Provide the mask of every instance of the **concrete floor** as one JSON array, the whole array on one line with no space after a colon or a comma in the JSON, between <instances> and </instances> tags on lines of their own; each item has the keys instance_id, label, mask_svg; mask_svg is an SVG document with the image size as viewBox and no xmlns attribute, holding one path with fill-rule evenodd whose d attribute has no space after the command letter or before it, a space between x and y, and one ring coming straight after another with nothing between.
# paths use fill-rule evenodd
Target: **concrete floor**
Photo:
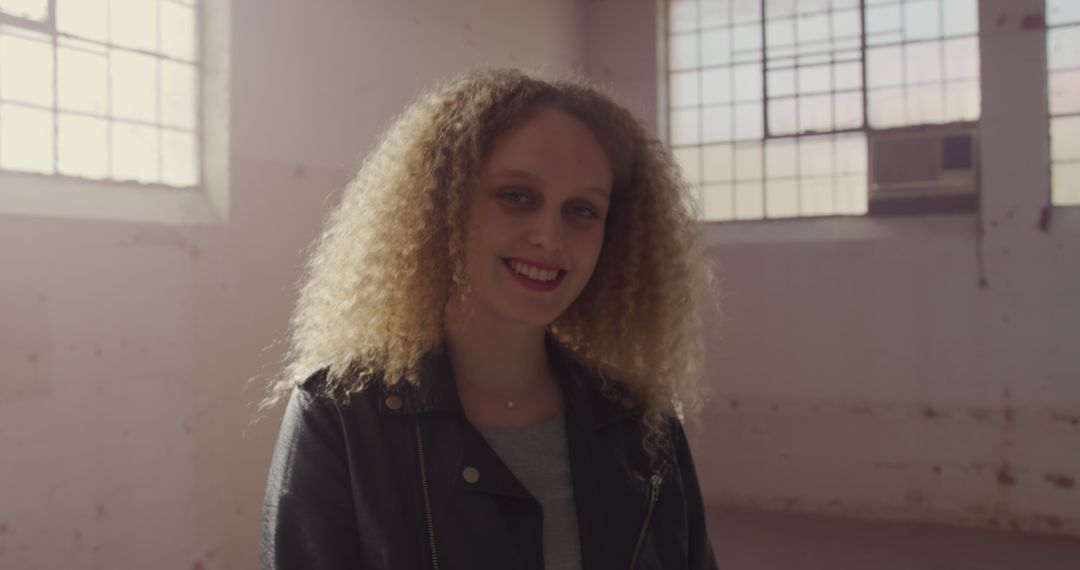
<instances>
[{"instance_id":1,"label":"concrete floor","mask_svg":"<svg viewBox=\"0 0 1080 570\"><path fill-rule=\"evenodd\" d=\"M918 524L906 524L815 516L811 515L723 508L712 508L707 513L709 531L720 570L1080 570L1080 539Z\"/></svg>"}]
</instances>

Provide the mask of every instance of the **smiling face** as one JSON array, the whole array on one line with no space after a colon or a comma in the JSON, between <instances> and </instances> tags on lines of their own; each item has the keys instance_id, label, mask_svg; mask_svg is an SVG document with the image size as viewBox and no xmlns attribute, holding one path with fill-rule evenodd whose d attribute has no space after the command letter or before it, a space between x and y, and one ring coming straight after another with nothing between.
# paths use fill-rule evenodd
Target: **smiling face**
<instances>
[{"instance_id":1,"label":"smiling face","mask_svg":"<svg viewBox=\"0 0 1080 570\"><path fill-rule=\"evenodd\" d=\"M496 140L473 189L466 219L465 270L476 312L490 317L543 327L556 319L579 296L591 277L601 251L613 179L609 158L598 140L584 123L564 111L543 107Z\"/></svg>"}]
</instances>

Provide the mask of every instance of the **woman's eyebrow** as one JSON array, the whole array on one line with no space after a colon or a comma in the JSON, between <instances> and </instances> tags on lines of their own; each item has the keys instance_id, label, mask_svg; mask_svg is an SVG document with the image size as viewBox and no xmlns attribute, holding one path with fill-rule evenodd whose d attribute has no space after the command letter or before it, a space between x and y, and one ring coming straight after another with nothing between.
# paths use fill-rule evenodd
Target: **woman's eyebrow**
<instances>
[{"instance_id":1,"label":"woman's eyebrow","mask_svg":"<svg viewBox=\"0 0 1080 570\"><path fill-rule=\"evenodd\" d=\"M490 176L497 177L516 178L528 180L535 183L541 182L542 178L528 171L517 169L508 169L496 172ZM598 187L590 186L582 188L584 191L592 193L606 200L610 200L610 193Z\"/></svg>"}]
</instances>

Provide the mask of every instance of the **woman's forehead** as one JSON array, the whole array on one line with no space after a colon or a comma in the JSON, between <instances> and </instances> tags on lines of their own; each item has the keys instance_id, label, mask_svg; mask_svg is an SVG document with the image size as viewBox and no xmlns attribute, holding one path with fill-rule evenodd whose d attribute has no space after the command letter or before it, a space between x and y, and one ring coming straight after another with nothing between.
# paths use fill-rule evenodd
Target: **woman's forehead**
<instances>
[{"instance_id":1,"label":"woman's forehead","mask_svg":"<svg viewBox=\"0 0 1080 570\"><path fill-rule=\"evenodd\" d=\"M576 117L563 111L545 108L538 111L511 129L496 140L482 168L482 176L488 177L551 178L568 178L582 184L606 188L610 188L612 176L611 162L604 147L586 124Z\"/></svg>"}]
</instances>

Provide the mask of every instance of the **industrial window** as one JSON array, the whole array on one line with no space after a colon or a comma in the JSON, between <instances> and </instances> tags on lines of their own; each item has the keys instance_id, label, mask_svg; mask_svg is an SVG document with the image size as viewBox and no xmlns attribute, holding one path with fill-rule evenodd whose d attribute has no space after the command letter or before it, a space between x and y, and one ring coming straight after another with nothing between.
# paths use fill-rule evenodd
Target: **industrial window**
<instances>
[{"instance_id":1,"label":"industrial window","mask_svg":"<svg viewBox=\"0 0 1080 570\"><path fill-rule=\"evenodd\" d=\"M224 3L189 0L0 0L0 212L50 216L176 223L219 223L227 212L228 156L228 13Z\"/></svg>"},{"instance_id":2,"label":"industrial window","mask_svg":"<svg viewBox=\"0 0 1080 570\"><path fill-rule=\"evenodd\" d=\"M0 0L0 168L6 170L190 187L199 183L198 122L198 61L194 6L191 1L103 0Z\"/></svg>"},{"instance_id":3,"label":"industrial window","mask_svg":"<svg viewBox=\"0 0 1080 570\"><path fill-rule=\"evenodd\" d=\"M667 68L668 141L698 199L704 220L758 219L824 215L859 215L867 213L868 178L867 137L873 131L918 125L977 121L980 111L977 0L667 0Z\"/></svg>"},{"instance_id":4,"label":"industrial window","mask_svg":"<svg viewBox=\"0 0 1080 570\"><path fill-rule=\"evenodd\" d=\"M1048 95L1049 99L1051 158L1052 201L1056 205L1080 205L1080 3L1075 0L1047 0L1046 6L1047 36Z\"/></svg>"}]
</instances>

